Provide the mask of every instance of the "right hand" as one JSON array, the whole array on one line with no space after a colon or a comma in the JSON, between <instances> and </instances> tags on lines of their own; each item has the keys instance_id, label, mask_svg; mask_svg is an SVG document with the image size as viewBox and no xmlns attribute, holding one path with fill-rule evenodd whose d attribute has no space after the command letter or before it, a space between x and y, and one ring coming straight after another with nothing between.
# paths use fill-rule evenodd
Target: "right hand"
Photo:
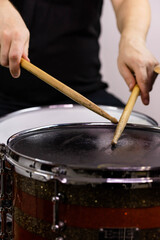
<instances>
[{"instance_id":1,"label":"right hand","mask_svg":"<svg viewBox=\"0 0 160 240\"><path fill-rule=\"evenodd\" d=\"M10 72L11 74L14 78L18 78L20 75L20 65L21 57L26 58L24 59L29 60L28 57L29 40L30 36L29 31L26 26L22 18L18 12L11 3L7 0L0 0L0 53L0 65L4 66L5 67L9 67Z\"/></svg>"},{"instance_id":2,"label":"right hand","mask_svg":"<svg viewBox=\"0 0 160 240\"><path fill-rule=\"evenodd\" d=\"M144 40L136 34L132 34L132 30L130 30L128 34L125 34L125 38L122 34L119 47L119 51L118 64L119 70L126 82L129 87L130 91L132 91L136 83L137 83L140 89L142 102L146 105L150 104L149 103L149 93L152 89L155 80L157 76L157 75L154 71L154 67L159 64L158 63L158 62L152 54L147 48ZM135 76L134 78L133 74L134 72Z\"/></svg>"}]
</instances>

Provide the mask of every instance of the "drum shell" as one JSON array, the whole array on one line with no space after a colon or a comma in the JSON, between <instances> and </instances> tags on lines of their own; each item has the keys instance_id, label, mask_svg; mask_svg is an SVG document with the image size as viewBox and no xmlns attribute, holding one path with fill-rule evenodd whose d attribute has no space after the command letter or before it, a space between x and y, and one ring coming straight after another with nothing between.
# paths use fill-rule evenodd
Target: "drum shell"
<instances>
[{"instance_id":1,"label":"drum shell","mask_svg":"<svg viewBox=\"0 0 160 240\"><path fill-rule=\"evenodd\" d=\"M13 200L14 210L14 232L15 240L21 240L22 236L26 236L26 239L46 239L56 239L56 237L62 237L66 236L66 239L85 240L85 239L92 240L106 239L100 237L102 233L102 230L107 231L112 230L113 233L115 229L128 229L136 235L134 239L145 240L149 240L151 239L158 240L160 232L159 220L160 216L160 189L159 184L134 184L134 186L130 184L92 184L80 185L59 183L61 182L54 180L43 182L14 173L14 196ZM51 229L53 222L53 204L52 199L57 193L61 194L62 198L59 203L58 210L58 219L66 224L64 230L59 233L53 233Z\"/></svg>"}]
</instances>

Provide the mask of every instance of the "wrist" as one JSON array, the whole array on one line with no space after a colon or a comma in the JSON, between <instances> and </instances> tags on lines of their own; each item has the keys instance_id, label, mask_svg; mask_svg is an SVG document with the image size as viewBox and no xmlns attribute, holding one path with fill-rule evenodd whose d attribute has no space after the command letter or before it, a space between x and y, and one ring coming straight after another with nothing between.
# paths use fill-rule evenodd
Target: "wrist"
<instances>
[{"instance_id":1,"label":"wrist","mask_svg":"<svg viewBox=\"0 0 160 240\"><path fill-rule=\"evenodd\" d=\"M133 29L129 27L129 28L124 29L121 33L121 38L125 38L124 39L132 41L133 40L134 42L134 40L138 41L137 40L142 42L145 43L146 39L147 33L143 33L141 30L137 29Z\"/></svg>"},{"instance_id":2,"label":"wrist","mask_svg":"<svg viewBox=\"0 0 160 240\"><path fill-rule=\"evenodd\" d=\"M121 35L120 41L119 43L119 47L120 49L122 45L123 48L123 45L127 45L125 44L133 46L137 45L141 46L144 45L142 46L146 45L146 36L145 36L141 33L138 32L140 31L132 30L124 30Z\"/></svg>"}]
</instances>

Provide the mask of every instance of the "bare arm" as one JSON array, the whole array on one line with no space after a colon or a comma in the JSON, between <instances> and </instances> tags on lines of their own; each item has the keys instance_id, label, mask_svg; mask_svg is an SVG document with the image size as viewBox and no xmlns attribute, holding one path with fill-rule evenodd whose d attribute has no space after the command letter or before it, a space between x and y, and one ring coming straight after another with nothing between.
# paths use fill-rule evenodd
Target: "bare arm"
<instances>
[{"instance_id":1,"label":"bare arm","mask_svg":"<svg viewBox=\"0 0 160 240\"><path fill-rule=\"evenodd\" d=\"M5 67L9 67L11 73L13 77L19 77L20 73L20 61L22 56L27 59L28 59L29 36L29 32L23 20L18 12L11 3L10 1L6 0L0 0L0 64Z\"/></svg>"},{"instance_id":2,"label":"bare arm","mask_svg":"<svg viewBox=\"0 0 160 240\"><path fill-rule=\"evenodd\" d=\"M117 21L117 25L119 30L121 34L121 37L119 45L119 51L118 64L119 70L128 85L131 91L137 81L141 91L141 96L143 103L147 105L149 102L149 92L152 88L156 75L153 71L154 66L158 64L157 60L153 56L147 48L145 43L148 30L149 29L151 16L149 3L148 0L112 0L112 4L114 9ZM135 74L136 79L134 78L133 73Z\"/></svg>"}]
</instances>

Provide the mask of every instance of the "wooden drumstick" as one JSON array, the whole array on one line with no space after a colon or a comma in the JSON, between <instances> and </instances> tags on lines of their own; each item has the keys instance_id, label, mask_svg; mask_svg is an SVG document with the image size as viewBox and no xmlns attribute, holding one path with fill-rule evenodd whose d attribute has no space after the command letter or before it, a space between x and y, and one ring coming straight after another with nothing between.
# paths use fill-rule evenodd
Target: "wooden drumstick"
<instances>
[{"instance_id":1,"label":"wooden drumstick","mask_svg":"<svg viewBox=\"0 0 160 240\"><path fill-rule=\"evenodd\" d=\"M117 142L121 135L126 125L133 108L138 96L139 96L140 92L140 90L137 84L136 84L132 91L132 92L128 101L121 116L118 124L116 128L114 136L112 142L111 141L112 146L114 146L118 143Z\"/></svg>"},{"instance_id":2,"label":"wooden drumstick","mask_svg":"<svg viewBox=\"0 0 160 240\"><path fill-rule=\"evenodd\" d=\"M160 64L154 67L154 71L159 74L160 74Z\"/></svg>"},{"instance_id":3,"label":"wooden drumstick","mask_svg":"<svg viewBox=\"0 0 160 240\"><path fill-rule=\"evenodd\" d=\"M81 105L82 105L96 113L109 120L114 123L118 123L117 119L111 116L98 106L85 97L74 90L61 82L45 72L39 68L32 64L28 61L22 58L21 59L21 66L25 69L45 82L56 89L70 98Z\"/></svg>"}]
</instances>

